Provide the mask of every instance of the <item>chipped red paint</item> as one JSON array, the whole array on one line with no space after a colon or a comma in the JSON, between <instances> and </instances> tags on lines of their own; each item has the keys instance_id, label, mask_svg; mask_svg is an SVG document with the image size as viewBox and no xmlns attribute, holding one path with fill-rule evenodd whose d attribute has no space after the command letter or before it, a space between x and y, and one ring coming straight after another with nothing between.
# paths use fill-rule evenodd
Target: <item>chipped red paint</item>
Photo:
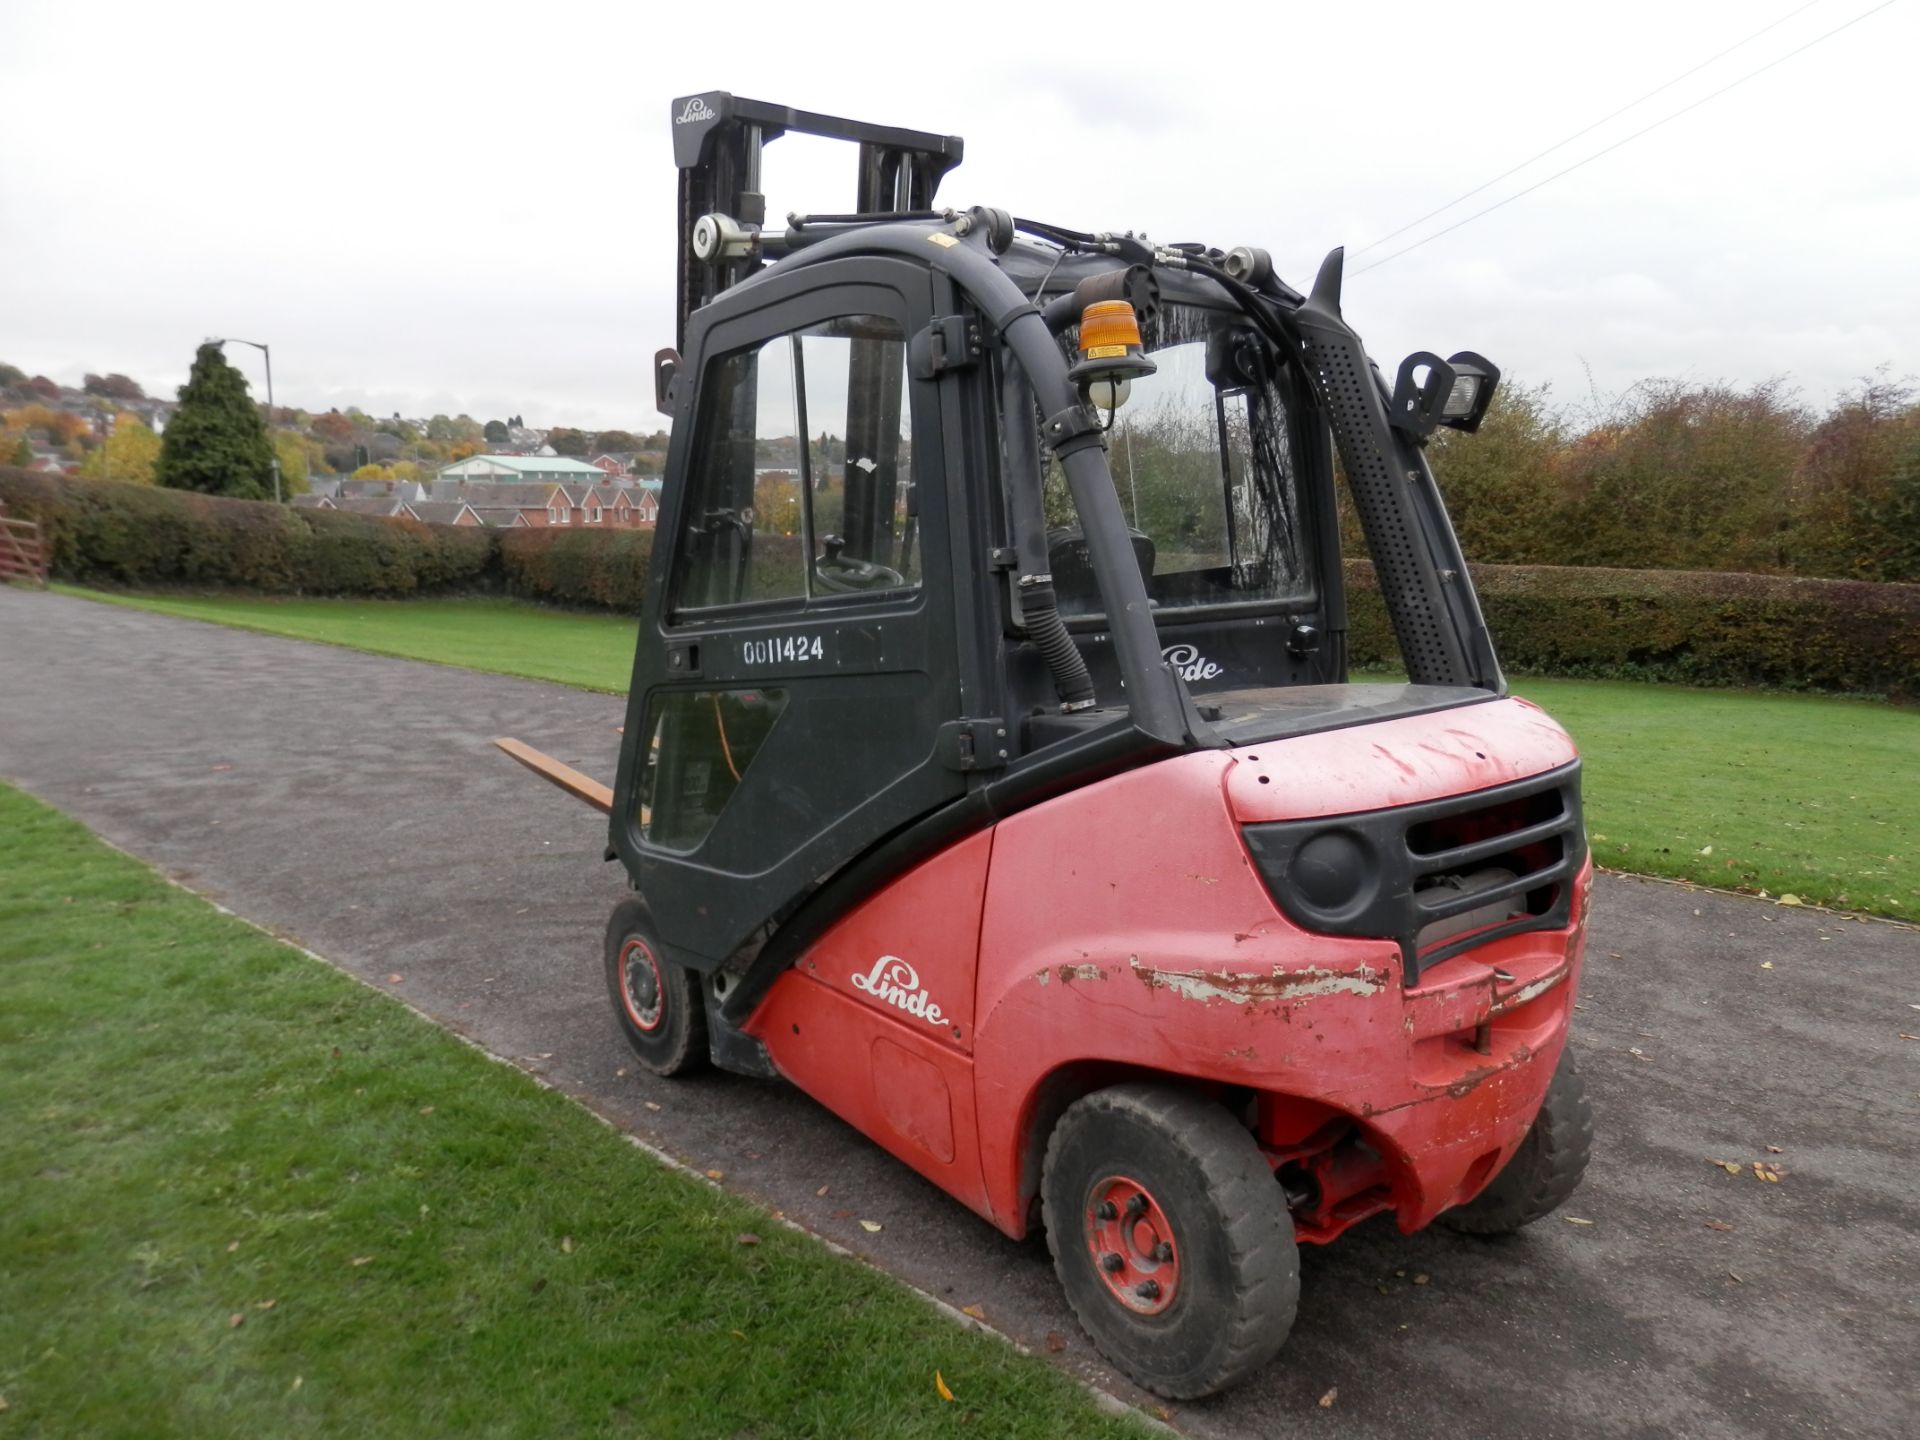
<instances>
[{"instance_id":1,"label":"chipped red paint","mask_svg":"<svg viewBox=\"0 0 1920 1440\"><path fill-rule=\"evenodd\" d=\"M1243 823L1344 813L1465 793L1562 766L1575 757L1564 731L1524 701L1499 701L1228 751L1192 752L1085 787L1011 817L934 858L846 917L778 981L748 1027L796 1083L1014 1237L1029 1230L1046 1132L1072 1098L1120 1079L1156 1076L1253 1091L1256 1130L1270 1163L1309 1197L1294 1208L1299 1237L1316 1243L1383 1209L1410 1231L1475 1194L1515 1150L1537 1112L1566 1038L1582 962L1590 865L1579 874L1568 928L1503 937L1427 968L1408 989L1395 942L1308 934L1280 914L1239 837ZM905 964L888 1004L854 984L884 958ZM941 1013L935 1026L898 1007L904 981Z\"/></svg>"}]
</instances>

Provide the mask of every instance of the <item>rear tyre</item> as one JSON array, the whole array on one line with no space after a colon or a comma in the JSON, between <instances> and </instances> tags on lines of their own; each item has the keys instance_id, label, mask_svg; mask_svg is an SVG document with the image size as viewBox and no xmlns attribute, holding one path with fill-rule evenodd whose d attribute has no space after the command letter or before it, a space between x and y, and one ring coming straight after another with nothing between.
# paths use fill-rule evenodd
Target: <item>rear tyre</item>
<instances>
[{"instance_id":1,"label":"rear tyre","mask_svg":"<svg viewBox=\"0 0 1920 1440\"><path fill-rule=\"evenodd\" d=\"M1570 1046L1565 1047L1541 1107L1524 1140L1506 1165L1474 1200L1440 1215L1441 1224L1463 1233L1486 1236L1509 1234L1552 1213L1574 1193L1581 1181L1592 1151L1593 1118Z\"/></svg>"},{"instance_id":2,"label":"rear tyre","mask_svg":"<svg viewBox=\"0 0 1920 1440\"><path fill-rule=\"evenodd\" d=\"M662 1077L692 1072L706 1065L709 1053L705 1008L698 977L665 957L644 906L636 899L628 899L615 908L607 929L604 951L606 977L619 1029L642 1063Z\"/></svg>"},{"instance_id":3,"label":"rear tyre","mask_svg":"<svg viewBox=\"0 0 1920 1440\"><path fill-rule=\"evenodd\" d=\"M1228 1388L1267 1360L1281 1347L1293 1322L1299 1290L1297 1247L1283 1192L1250 1134L1220 1105L1178 1088L1130 1083L1094 1093L1069 1107L1050 1136L1042 1182L1043 1218L1058 1277L1080 1322L1100 1352L1138 1384L1168 1398L1190 1399Z\"/></svg>"}]
</instances>

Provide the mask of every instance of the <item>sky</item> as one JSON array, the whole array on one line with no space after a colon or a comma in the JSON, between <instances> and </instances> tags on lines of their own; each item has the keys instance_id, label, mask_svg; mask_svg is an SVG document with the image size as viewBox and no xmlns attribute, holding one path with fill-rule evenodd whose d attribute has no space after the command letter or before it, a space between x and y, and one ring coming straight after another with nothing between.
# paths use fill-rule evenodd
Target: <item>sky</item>
<instances>
[{"instance_id":1,"label":"sky","mask_svg":"<svg viewBox=\"0 0 1920 1440\"><path fill-rule=\"evenodd\" d=\"M1361 268L1654 122L1879 4L1881 0L1617 0L1605 6L1524 3L1241 6L1222 11L1109 4L1029 10L1001 6L414 3L0 2L0 86L9 118L0 149L0 359L65 382L119 370L168 395L208 335L268 341L279 404L655 429L649 357L673 338L674 188L669 118L672 97L711 89L966 138L966 160L940 191L945 204L988 204L1079 228L1269 248L1282 275L1303 289L1329 247L1349 247L1345 312L1389 374L1407 351L1472 349L1577 407L1654 376L1746 384L1784 375L1816 406L1885 365L1894 377L1920 372L1920 147L1912 141L1912 57L1920 54L1920 0L1899 0L1686 115L1372 271ZM852 205L852 149L790 136L768 149L769 214ZM1355 252L1786 16L1782 24L1582 138L1386 245ZM229 351L259 387L258 352Z\"/></svg>"}]
</instances>

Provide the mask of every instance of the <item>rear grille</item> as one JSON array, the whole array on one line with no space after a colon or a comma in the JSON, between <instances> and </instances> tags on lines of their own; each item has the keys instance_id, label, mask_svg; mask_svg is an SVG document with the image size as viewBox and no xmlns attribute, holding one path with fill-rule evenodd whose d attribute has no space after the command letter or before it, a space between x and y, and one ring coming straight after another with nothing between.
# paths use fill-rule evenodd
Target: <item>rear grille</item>
<instances>
[{"instance_id":1,"label":"rear grille","mask_svg":"<svg viewBox=\"0 0 1920 1440\"><path fill-rule=\"evenodd\" d=\"M1319 933L1392 939L1400 945L1405 983L1413 985L1424 968L1494 939L1533 930L1564 928L1570 921L1573 879L1586 858L1577 763L1506 785L1439 800L1363 813L1246 826L1245 840L1279 907L1294 922Z\"/></svg>"}]
</instances>

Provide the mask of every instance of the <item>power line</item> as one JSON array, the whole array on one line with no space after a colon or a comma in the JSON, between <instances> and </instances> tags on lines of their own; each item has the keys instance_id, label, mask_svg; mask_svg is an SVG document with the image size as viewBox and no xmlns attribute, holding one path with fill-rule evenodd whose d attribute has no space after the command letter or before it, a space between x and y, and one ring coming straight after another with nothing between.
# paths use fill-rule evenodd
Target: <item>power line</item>
<instances>
[{"instance_id":1,"label":"power line","mask_svg":"<svg viewBox=\"0 0 1920 1440\"><path fill-rule=\"evenodd\" d=\"M1418 218L1380 237L1352 253L1356 257L1376 248L1456 206L1635 108L1797 16L1824 0L1807 1L1774 21L1581 129L1565 137L1508 169Z\"/></svg>"},{"instance_id":2,"label":"power line","mask_svg":"<svg viewBox=\"0 0 1920 1440\"><path fill-rule=\"evenodd\" d=\"M1878 4L1705 96L1507 197L1355 271L1358 275L1388 263L1507 205L1651 132L1789 60L1893 4L1897 0L1882 0Z\"/></svg>"}]
</instances>

